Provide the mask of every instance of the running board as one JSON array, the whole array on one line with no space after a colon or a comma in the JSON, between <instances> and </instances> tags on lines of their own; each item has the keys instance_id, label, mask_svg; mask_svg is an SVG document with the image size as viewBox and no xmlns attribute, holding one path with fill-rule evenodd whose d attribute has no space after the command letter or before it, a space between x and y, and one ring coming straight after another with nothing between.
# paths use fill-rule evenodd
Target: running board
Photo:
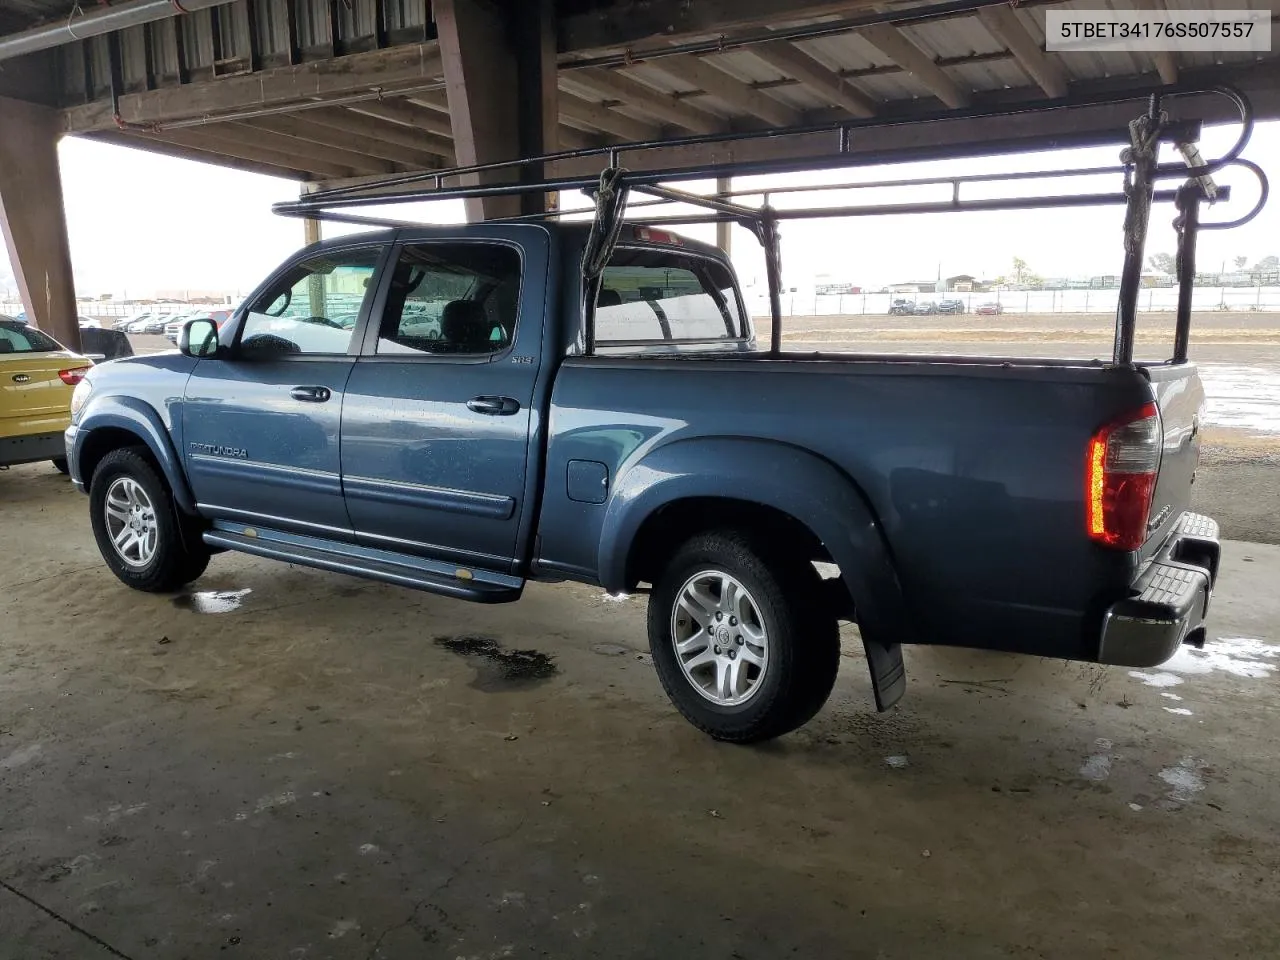
<instances>
[{"instance_id":1,"label":"running board","mask_svg":"<svg viewBox=\"0 0 1280 960\"><path fill-rule=\"evenodd\" d=\"M473 602L492 603L512 602L520 598L524 583L522 579L489 571L477 571L419 557L272 530L218 521L213 528L202 533L205 544L253 555L375 580Z\"/></svg>"}]
</instances>

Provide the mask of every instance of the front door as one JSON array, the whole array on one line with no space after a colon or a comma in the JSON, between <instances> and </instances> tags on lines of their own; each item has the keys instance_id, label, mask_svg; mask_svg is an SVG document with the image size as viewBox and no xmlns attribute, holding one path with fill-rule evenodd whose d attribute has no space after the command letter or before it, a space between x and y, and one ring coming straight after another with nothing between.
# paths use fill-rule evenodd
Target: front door
<instances>
[{"instance_id":1,"label":"front door","mask_svg":"<svg viewBox=\"0 0 1280 960\"><path fill-rule=\"evenodd\" d=\"M508 570L515 555L520 514L526 499L526 468L532 403L541 350L541 324L533 316L520 317L522 257L520 249L506 242L442 241L404 244L397 256L379 323L370 327L348 383L342 429L342 471L348 511L357 537L365 543L494 570Z\"/></svg>"},{"instance_id":2,"label":"front door","mask_svg":"<svg viewBox=\"0 0 1280 960\"><path fill-rule=\"evenodd\" d=\"M200 360L189 379L183 407L183 453L195 497L205 515L326 536L351 536L341 485L339 447L344 396L355 359L357 330L372 298L373 279L383 246L364 245L315 253L284 270L250 303L226 358Z\"/></svg>"}]
</instances>

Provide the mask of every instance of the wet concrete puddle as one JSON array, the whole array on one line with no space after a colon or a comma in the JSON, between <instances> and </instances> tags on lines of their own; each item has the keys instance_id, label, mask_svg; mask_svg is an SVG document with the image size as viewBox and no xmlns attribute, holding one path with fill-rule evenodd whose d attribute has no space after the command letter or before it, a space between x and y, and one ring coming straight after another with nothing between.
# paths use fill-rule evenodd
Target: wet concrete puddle
<instances>
[{"instance_id":1,"label":"wet concrete puddle","mask_svg":"<svg viewBox=\"0 0 1280 960\"><path fill-rule=\"evenodd\" d=\"M233 612L241 607L246 596L252 592L251 587L238 590L222 591L205 591L181 594L172 598L171 603L178 608L204 614L219 614Z\"/></svg>"},{"instance_id":2,"label":"wet concrete puddle","mask_svg":"<svg viewBox=\"0 0 1280 960\"><path fill-rule=\"evenodd\" d=\"M440 636L433 641L438 645L466 659L477 673L469 686L485 692L524 689L546 682L558 672L553 657L535 650L506 650L496 638L474 635Z\"/></svg>"}]
</instances>

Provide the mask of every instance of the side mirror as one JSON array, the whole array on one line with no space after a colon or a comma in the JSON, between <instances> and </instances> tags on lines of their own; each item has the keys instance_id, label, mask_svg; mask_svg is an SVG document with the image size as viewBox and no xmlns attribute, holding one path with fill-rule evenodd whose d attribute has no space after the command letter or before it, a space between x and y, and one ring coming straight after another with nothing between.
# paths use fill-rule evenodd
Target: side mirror
<instances>
[{"instance_id":1,"label":"side mirror","mask_svg":"<svg viewBox=\"0 0 1280 960\"><path fill-rule=\"evenodd\" d=\"M178 344L179 351L184 355L195 358L211 358L217 355L219 348L218 327L211 319L194 319L186 323L179 333Z\"/></svg>"}]
</instances>

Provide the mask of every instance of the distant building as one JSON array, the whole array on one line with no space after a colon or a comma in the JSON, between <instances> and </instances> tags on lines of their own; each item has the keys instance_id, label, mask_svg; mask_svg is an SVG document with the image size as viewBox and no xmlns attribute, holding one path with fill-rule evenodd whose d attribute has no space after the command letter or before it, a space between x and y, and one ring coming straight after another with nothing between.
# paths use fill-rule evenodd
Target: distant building
<instances>
[{"instance_id":1,"label":"distant building","mask_svg":"<svg viewBox=\"0 0 1280 960\"><path fill-rule=\"evenodd\" d=\"M861 294L862 288L851 283L829 282L825 282L816 284L815 291L817 295L826 296L852 294Z\"/></svg>"},{"instance_id":2,"label":"distant building","mask_svg":"<svg viewBox=\"0 0 1280 960\"><path fill-rule=\"evenodd\" d=\"M971 275L956 275L945 279L945 288L948 291L961 292L973 292L983 290L983 284Z\"/></svg>"},{"instance_id":3,"label":"distant building","mask_svg":"<svg viewBox=\"0 0 1280 960\"><path fill-rule=\"evenodd\" d=\"M888 292L893 293L927 293L936 292L937 280L930 280L928 281L920 281L892 284L887 287Z\"/></svg>"}]
</instances>

